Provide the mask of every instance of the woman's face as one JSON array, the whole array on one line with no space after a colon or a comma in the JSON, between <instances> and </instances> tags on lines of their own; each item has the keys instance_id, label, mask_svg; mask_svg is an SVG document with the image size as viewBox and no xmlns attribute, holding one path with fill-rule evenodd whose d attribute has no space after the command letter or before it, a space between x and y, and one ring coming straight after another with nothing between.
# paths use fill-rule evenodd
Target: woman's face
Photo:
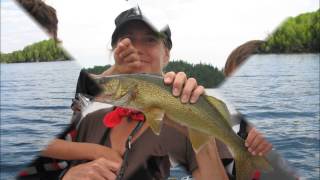
<instances>
[{"instance_id":1,"label":"woman's face","mask_svg":"<svg viewBox=\"0 0 320 180\"><path fill-rule=\"evenodd\" d=\"M130 71L125 73L151 73L162 74L162 68L168 63L169 59L169 50L164 44L163 40L148 27L144 22L138 21L133 21L127 23L120 33L117 43L117 47L120 42L124 42L128 44L128 48L132 48L134 53L136 53L129 61L128 63L133 61L139 61L138 65L128 70ZM125 57L123 61L120 57L115 56L115 60L120 63L124 66L128 65L125 61Z\"/></svg>"}]
</instances>

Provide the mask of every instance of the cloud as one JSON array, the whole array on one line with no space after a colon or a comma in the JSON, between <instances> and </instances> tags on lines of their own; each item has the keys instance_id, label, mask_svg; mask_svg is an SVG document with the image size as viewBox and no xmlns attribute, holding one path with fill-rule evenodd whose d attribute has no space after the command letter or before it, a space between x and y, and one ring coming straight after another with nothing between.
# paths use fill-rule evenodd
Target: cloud
<instances>
[{"instance_id":1,"label":"cloud","mask_svg":"<svg viewBox=\"0 0 320 180\"><path fill-rule=\"evenodd\" d=\"M156 0L152 1L146 0L129 0L129 2L116 0L103 1L97 0L88 1L80 0L46 0L46 3L50 4L57 10L57 14L59 21L58 28L59 26L58 36L63 42L63 46L84 66L100 65L112 62L106 48L110 46L110 40L112 32L114 28L114 18L122 11L138 3L144 8L156 8L164 12L172 31L173 47L171 54L171 59L182 59L187 60L192 63L210 63L220 68L223 67L226 60L231 51L244 42L255 39L264 39L286 18L290 16L295 16L301 13L315 10L319 7L318 0L283 0L279 1L257 0L245 0L241 1L235 0L218 1L206 0ZM10 22L18 21L16 16L11 18ZM28 27L26 23L22 26L20 27Z\"/></svg>"},{"instance_id":2,"label":"cloud","mask_svg":"<svg viewBox=\"0 0 320 180\"><path fill-rule=\"evenodd\" d=\"M255 39L266 39L267 35L272 32L289 16L295 16L301 13L316 10L318 6L316 6L317 1L309 1L309 4L304 1L292 0L275 1L250 0L242 1L231 0L225 1L215 1L203 0L201 1L195 1L173 7L176 11L177 16L171 20L170 24L172 25L174 42L174 48L172 54L172 58L177 59L186 59L195 63L200 61L214 64L219 67L223 67L228 56L233 49L247 41Z\"/></svg>"}]
</instances>

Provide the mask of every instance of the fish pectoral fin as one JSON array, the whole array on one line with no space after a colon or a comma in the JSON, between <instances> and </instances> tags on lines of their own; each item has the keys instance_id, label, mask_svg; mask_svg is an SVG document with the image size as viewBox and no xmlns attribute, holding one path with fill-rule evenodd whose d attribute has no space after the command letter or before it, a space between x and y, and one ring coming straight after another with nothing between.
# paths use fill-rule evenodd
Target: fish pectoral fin
<instances>
[{"instance_id":1,"label":"fish pectoral fin","mask_svg":"<svg viewBox=\"0 0 320 180\"><path fill-rule=\"evenodd\" d=\"M193 129L189 128L189 138L192 144L194 150L197 154L209 141L210 139L210 136L206 134Z\"/></svg>"},{"instance_id":2,"label":"fish pectoral fin","mask_svg":"<svg viewBox=\"0 0 320 180\"><path fill-rule=\"evenodd\" d=\"M137 92L137 86L139 85L136 84L131 85L128 89L129 89L128 94L129 94L133 97L135 97Z\"/></svg>"},{"instance_id":3,"label":"fish pectoral fin","mask_svg":"<svg viewBox=\"0 0 320 180\"><path fill-rule=\"evenodd\" d=\"M225 103L222 101L214 97L210 96L205 96L206 98L212 106L216 108L219 112L230 125L232 125L232 123L230 121L230 113Z\"/></svg>"},{"instance_id":4,"label":"fish pectoral fin","mask_svg":"<svg viewBox=\"0 0 320 180\"><path fill-rule=\"evenodd\" d=\"M147 123L148 123L152 130L156 135L159 135L161 130L163 117L164 117L164 110L157 108L148 108L143 111L145 115Z\"/></svg>"}]
</instances>

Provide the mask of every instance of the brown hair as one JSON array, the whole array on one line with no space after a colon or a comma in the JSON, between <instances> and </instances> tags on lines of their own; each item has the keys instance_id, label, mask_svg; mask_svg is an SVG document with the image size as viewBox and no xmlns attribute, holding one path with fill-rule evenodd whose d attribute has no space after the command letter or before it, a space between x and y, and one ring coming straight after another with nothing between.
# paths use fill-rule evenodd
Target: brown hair
<instances>
[{"instance_id":1,"label":"brown hair","mask_svg":"<svg viewBox=\"0 0 320 180\"><path fill-rule=\"evenodd\" d=\"M264 42L265 41L257 40L251 40L253 41L249 41L241 45L232 51L232 52L228 57L225 65L224 72L225 76L230 76L246 59L251 55L257 53L259 48Z\"/></svg>"},{"instance_id":2,"label":"brown hair","mask_svg":"<svg viewBox=\"0 0 320 180\"><path fill-rule=\"evenodd\" d=\"M41 0L16 0L16 2L32 16L39 24L47 30L47 32L51 34L56 41L58 41L57 35L57 31L58 27L57 28L58 21L56 13L56 10L52 7L46 4Z\"/></svg>"}]
</instances>

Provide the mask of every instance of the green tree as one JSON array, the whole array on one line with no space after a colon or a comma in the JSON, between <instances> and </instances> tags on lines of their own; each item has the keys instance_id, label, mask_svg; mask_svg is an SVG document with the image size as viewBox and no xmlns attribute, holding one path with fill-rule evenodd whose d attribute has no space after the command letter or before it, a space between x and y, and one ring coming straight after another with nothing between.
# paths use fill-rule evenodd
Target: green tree
<instances>
[{"instance_id":1,"label":"green tree","mask_svg":"<svg viewBox=\"0 0 320 180\"><path fill-rule=\"evenodd\" d=\"M181 71L186 73L188 77L193 77L197 80L198 84L202 85L206 88L211 88L216 87L223 81L225 77L224 78L223 70L219 70L219 69L209 64L201 64L203 63L193 65L182 60L178 60L176 61L172 61L165 67L164 72L174 71L176 73ZM87 68L83 69L85 70L89 73L98 74L100 74L106 70L111 66L109 65L105 65L107 66L95 66L92 68Z\"/></svg>"},{"instance_id":2,"label":"green tree","mask_svg":"<svg viewBox=\"0 0 320 180\"><path fill-rule=\"evenodd\" d=\"M23 49L24 50L14 51L10 53L2 53L1 51L1 57L0 62L3 63L10 63L29 62L37 62L50 61L65 60L69 60L71 59L69 55L63 51L63 49L56 44L54 40L50 39L48 40L44 40L24 47Z\"/></svg>"},{"instance_id":3,"label":"green tree","mask_svg":"<svg viewBox=\"0 0 320 180\"><path fill-rule=\"evenodd\" d=\"M268 36L266 43L263 44L260 49L260 52L265 53L320 53L320 9L316 11L308 13L301 14L296 17L291 17L286 20L282 25L277 28L273 34Z\"/></svg>"},{"instance_id":4,"label":"green tree","mask_svg":"<svg viewBox=\"0 0 320 180\"><path fill-rule=\"evenodd\" d=\"M202 85L207 88L211 88L216 87L224 80L224 75L222 70L218 70L218 68L211 66L213 65L207 64L201 64L203 63L197 64L191 64L186 62L182 60L177 60L179 61L174 61L170 62L164 70L166 72L172 71L177 72L181 71L186 73L188 77L193 77L197 80L198 84Z\"/></svg>"}]
</instances>

